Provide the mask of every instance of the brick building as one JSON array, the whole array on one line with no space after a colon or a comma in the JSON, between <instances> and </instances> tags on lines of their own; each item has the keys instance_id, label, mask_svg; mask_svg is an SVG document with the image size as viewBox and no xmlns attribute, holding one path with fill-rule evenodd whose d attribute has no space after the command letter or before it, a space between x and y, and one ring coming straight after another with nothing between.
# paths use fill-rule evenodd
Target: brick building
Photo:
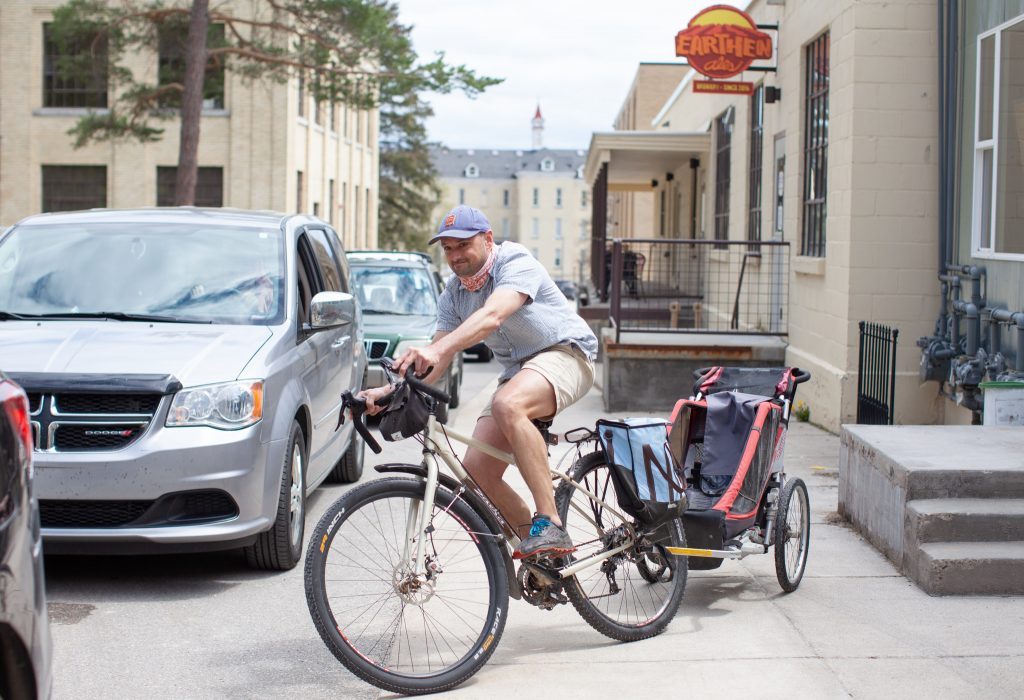
<instances>
[{"instance_id":1,"label":"brick building","mask_svg":"<svg viewBox=\"0 0 1024 700\"><path fill-rule=\"evenodd\" d=\"M379 159L377 112L348 109L343 105L315 104L304 84L296 78L283 85L268 81L245 85L237 75L227 73L222 91L205 100L201 126L197 204L316 214L334 225L349 248L376 248ZM87 85L70 84L54 75L54 47L47 39L47 24L59 2L52 0L18 0L0 3L0 224L12 224L24 216L38 212L97 207L119 208L170 204L178 154L179 123L176 118L156 124L166 130L161 141L153 143L97 143L75 150L67 132L87 110L103 110L112 98L103 79ZM159 47L131 56L130 67L137 76L155 81L159 66L170 58ZM253 12L257 5L243 0L230 0L225 5L242 15Z\"/></svg>"}]
</instances>

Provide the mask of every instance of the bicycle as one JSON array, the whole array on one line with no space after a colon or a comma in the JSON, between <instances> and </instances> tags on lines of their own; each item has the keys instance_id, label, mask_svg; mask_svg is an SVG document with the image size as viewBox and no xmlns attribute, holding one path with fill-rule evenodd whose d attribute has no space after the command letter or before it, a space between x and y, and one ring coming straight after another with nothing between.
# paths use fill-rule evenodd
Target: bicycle
<instances>
[{"instance_id":1,"label":"bicycle","mask_svg":"<svg viewBox=\"0 0 1024 700\"><path fill-rule=\"evenodd\" d=\"M594 629L618 641L635 641L660 634L678 611L686 585L687 557L669 551L685 549L685 533L678 517L651 529L624 514L618 505L608 463L599 447L583 456L583 445L598 439L595 431L583 427L567 432L566 441L575 445L576 458L567 473L551 469L559 515L578 549L571 556L523 559L516 571L511 555L519 536L466 471L450 441L470 446L515 465L514 457L437 422L435 412L449 397L410 374L403 379L432 405L424 428L416 437L423 445L421 464L385 464L374 468L381 473L403 475L373 480L345 494L328 509L313 532L305 565L305 584L308 607L319 634L332 653L355 675L384 690L406 694L437 692L457 686L475 674L494 653L506 625L509 596L548 610L569 602ZM345 392L342 411L348 410L360 435L377 454L382 450L363 422L365 402ZM555 444L545 422L538 425L548 444ZM452 475L440 471L439 462L447 466Z\"/></svg>"}]
</instances>

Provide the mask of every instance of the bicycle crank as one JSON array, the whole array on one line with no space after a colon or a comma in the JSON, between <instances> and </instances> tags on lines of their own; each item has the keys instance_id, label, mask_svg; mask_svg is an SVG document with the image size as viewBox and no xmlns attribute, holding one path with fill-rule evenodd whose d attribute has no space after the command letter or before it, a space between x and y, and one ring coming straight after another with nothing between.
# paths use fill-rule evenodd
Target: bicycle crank
<instances>
[{"instance_id":1,"label":"bicycle crank","mask_svg":"<svg viewBox=\"0 0 1024 700\"><path fill-rule=\"evenodd\" d=\"M567 603L569 599L562 593L562 582L554 577L551 572L540 566L524 561L520 566L517 576L524 600L533 605L549 611L558 605Z\"/></svg>"}]
</instances>

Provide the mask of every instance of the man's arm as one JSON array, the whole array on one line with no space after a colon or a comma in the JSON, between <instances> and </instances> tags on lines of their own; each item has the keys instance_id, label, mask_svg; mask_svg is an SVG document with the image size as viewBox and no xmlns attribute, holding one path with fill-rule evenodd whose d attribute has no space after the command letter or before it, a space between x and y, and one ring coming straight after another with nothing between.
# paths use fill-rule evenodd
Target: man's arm
<instances>
[{"instance_id":1,"label":"man's arm","mask_svg":"<svg viewBox=\"0 0 1024 700\"><path fill-rule=\"evenodd\" d=\"M428 367L435 367L426 381L434 381L453 359L456 354L487 338L509 317L525 304L530 297L526 294L509 289L498 289L491 294L483 306L471 315L452 332L436 334L431 345L407 350L402 356L396 359L397 370L402 373L410 366L414 366L417 374L422 374Z\"/></svg>"}]
</instances>

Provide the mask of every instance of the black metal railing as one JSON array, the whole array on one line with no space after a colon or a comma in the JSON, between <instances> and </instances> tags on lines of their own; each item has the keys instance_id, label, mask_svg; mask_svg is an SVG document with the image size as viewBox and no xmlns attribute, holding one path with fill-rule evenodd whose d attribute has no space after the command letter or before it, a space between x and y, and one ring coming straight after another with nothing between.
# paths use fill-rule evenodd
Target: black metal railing
<instances>
[{"instance_id":1,"label":"black metal railing","mask_svg":"<svg viewBox=\"0 0 1024 700\"><path fill-rule=\"evenodd\" d=\"M606 286L597 290L600 297L609 299L609 317L619 340L623 331L750 334L755 335L787 335L788 329L789 243L780 241L763 242L677 239L613 239L603 249L604 265L597 278Z\"/></svg>"},{"instance_id":2,"label":"black metal railing","mask_svg":"<svg viewBox=\"0 0 1024 700\"><path fill-rule=\"evenodd\" d=\"M884 325L862 321L858 324L860 330L859 347L857 404L857 424L892 425L894 414L894 400L896 365L896 351L898 330Z\"/></svg>"}]
</instances>

